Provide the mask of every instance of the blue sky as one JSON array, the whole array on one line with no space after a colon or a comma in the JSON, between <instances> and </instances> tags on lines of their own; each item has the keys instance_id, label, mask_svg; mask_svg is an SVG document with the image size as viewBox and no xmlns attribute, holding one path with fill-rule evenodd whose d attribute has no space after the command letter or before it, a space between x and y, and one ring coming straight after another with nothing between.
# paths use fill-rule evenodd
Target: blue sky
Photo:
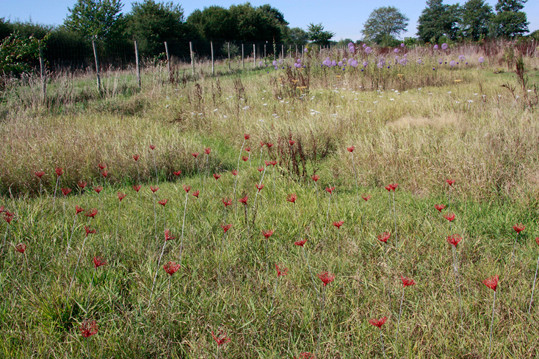
<instances>
[{"instance_id":1,"label":"blue sky","mask_svg":"<svg viewBox=\"0 0 539 359\"><path fill-rule=\"evenodd\" d=\"M402 36L414 36L416 32L417 20L425 6L426 0L406 0L394 1L386 0L376 1L354 0L327 1L313 0L253 0L249 2L254 6L258 6L268 3L282 12L291 27L300 27L305 29L309 23L322 23L326 29L335 33L334 41L345 38L357 40L362 38L361 31L366 20L373 9L383 6L395 6L409 18L408 32ZM0 0L0 17L13 21L26 21L30 20L35 23L54 25L62 24L68 12L67 9L75 4L76 0ZM200 0L196 1L172 1L182 6L187 16L195 10L214 5L228 7L233 4L241 4L247 1L208 0ZM524 10L527 14L530 32L539 29L539 0L529 0L525 5ZM128 12L135 1L123 0L124 6L124 12ZM446 4L464 3L466 1L458 1L444 0ZM494 7L496 0L490 0L486 2Z\"/></svg>"}]
</instances>

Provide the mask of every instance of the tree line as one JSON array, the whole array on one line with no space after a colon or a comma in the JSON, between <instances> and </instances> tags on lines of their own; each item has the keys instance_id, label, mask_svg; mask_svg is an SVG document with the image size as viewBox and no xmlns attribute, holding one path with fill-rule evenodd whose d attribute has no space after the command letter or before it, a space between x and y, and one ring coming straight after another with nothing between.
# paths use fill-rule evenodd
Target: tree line
<instances>
[{"instance_id":1,"label":"tree line","mask_svg":"<svg viewBox=\"0 0 539 359\"><path fill-rule=\"evenodd\" d=\"M189 58L189 41L193 42L199 55L204 56L209 54L209 41L213 42L217 57L231 50L233 56L239 53L238 43L266 43L269 54L276 50L276 44L304 46L308 42L323 46L331 45L334 33L324 30L323 24L309 24L307 29L289 27L282 12L270 5L254 6L248 3L228 7L212 6L192 12L187 18L182 7L171 2L159 2L148 0L133 3L131 11L124 13L122 0L78 0L69 10L63 25L55 27L30 23L10 22L0 18L0 72L21 73L35 61L39 52L52 66L88 65L92 57L92 41L97 44L100 55L105 62L109 59L116 64L133 62L133 40L137 41L139 53L144 58L157 61L164 57L164 42L168 42L171 55L185 59ZM447 5L441 0L428 0L418 22L417 38L408 39L407 43L435 43L466 40L475 41L492 38L514 39L528 32L526 15L522 10L527 0L498 0L495 10L483 0L468 0L462 5ZM395 7L380 7L371 13L363 28L364 41L392 47L399 42L396 37L406 30L408 18ZM353 40L345 39L338 43L346 43ZM231 41L233 46L224 46Z\"/></svg>"}]
</instances>

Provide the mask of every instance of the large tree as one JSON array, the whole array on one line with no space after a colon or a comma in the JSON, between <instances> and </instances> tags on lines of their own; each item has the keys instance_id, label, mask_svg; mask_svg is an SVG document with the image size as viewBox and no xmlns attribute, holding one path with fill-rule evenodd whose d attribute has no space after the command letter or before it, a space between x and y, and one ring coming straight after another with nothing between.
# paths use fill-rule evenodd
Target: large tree
<instances>
[{"instance_id":1,"label":"large tree","mask_svg":"<svg viewBox=\"0 0 539 359\"><path fill-rule=\"evenodd\" d=\"M195 10L187 19L188 24L193 25L206 40L229 40L234 38L236 34L236 29L234 21L229 10L219 6L212 6L199 10Z\"/></svg>"},{"instance_id":2,"label":"large tree","mask_svg":"<svg viewBox=\"0 0 539 359\"><path fill-rule=\"evenodd\" d=\"M424 9L418 20L417 34L420 39L425 42L438 42L440 38L444 36L453 40L457 38L460 10L459 5L449 5L443 4L442 0L428 0Z\"/></svg>"},{"instance_id":3,"label":"large tree","mask_svg":"<svg viewBox=\"0 0 539 359\"><path fill-rule=\"evenodd\" d=\"M122 31L122 16L121 12L123 5L120 0L78 0L73 7L68 9L69 13L64 22L64 26L70 31L76 33L85 39L96 39L108 42L120 36Z\"/></svg>"},{"instance_id":4,"label":"large tree","mask_svg":"<svg viewBox=\"0 0 539 359\"><path fill-rule=\"evenodd\" d=\"M153 0L145 0L141 3L137 2L133 4L132 10L126 17L126 32L130 38L137 40L139 50L143 56L158 54L163 51L163 41L172 42L189 41L186 37L187 30L185 23L183 10L180 5L175 5L171 2L165 3L157 3Z\"/></svg>"},{"instance_id":5,"label":"large tree","mask_svg":"<svg viewBox=\"0 0 539 359\"><path fill-rule=\"evenodd\" d=\"M308 39L317 45L326 46L329 44L329 40L334 36L334 32L324 31L324 27L321 23L317 24L310 23L308 26L308 32L307 30Z\"/></svg>"},{"instance_id":6,"label":"large tree","mask_svg":"<svg viewBox=\"0 0 539 359\"><path fill-rule=\"evenodd\" d=\"M521 11L528 0L499 0L496 6L497 13L493 20L493 33L497 36L511 39L522 35L528 31L528 25L526 13Z\"/></svg>"},{"instance_id":7,"label":"large tree","mask_svg":"<svg viewBox=\"0 0 539 359\"><path fill-rule=\"evenodd\" d=\"M464 5L462 9L461 31L463 36L474 41L476 41L488 35L493 15L492 7L484 2L484 0L468 0Z\"/></svg>"},{"instance_id":8,"label":"large tree","mask_svg":"<svg viewBox=\"0 0 539 359\"><path fill-rule=\"evenodd\" d=\"M401 32L406 31L408 18L404 15L395 7L387 6L389 7L381 7L372 11L364 26L363 33L366 41L373 41L378 44L387 45L394 39L394 36L398 36Z\"/></svg>"}]
</instances>

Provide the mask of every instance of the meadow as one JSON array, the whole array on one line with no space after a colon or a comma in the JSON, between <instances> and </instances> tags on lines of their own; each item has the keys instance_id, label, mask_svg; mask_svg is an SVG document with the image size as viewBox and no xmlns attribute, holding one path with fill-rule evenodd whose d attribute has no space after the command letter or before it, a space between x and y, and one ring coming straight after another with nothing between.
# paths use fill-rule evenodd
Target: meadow
<instances>
[{"instance_id":1,"label":"meadow","mask_svg":"<svg viewBox=\"0 0 539 359\"><path fill-rule=\"evenodd\" d=\"M97 93L91 72L72 77L62 73L50 79L48 100L43 104L37 79L9 87L0 104L0 222L1 250L0 355L4 357L87 358L365 358L382 357L405 358L534 358L539 357L537 292L532 296L539 263L539 139L538 103L539 67L537 51L521 60L506 50L468 45L446 49L354 49L310 50L300 58L268 59L255 69L226 73L227 63L218 64L218 76L210 76L206 62L193 77L189 65L178 66L172 83L162 65L145 69L140 91L131 72L106 71L103 92Z\"/></svg>"}]
</instances>

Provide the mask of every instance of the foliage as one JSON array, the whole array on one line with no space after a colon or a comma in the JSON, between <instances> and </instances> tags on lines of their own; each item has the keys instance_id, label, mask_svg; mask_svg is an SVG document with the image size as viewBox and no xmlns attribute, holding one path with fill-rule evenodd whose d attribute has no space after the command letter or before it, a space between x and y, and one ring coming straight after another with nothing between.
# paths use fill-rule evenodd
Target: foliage
<instances>
[{"instance_id":1,"label":"foliage","mask_svg":"<svg viewBox=\"0 0 539 359\"><path fill-rule=\"evenodd\" d=\"M458 5L447 5L443 4L442 0L427 0L427 7L422 12L418 20L417 35L424 42L437 43L442 36L447 36L450 40L455 40L457 35L458 29L457 25L459 20L460 9Z\"/></svg>"},{"instance_id":2,"label":"foliage","mask_svg":"<svg viewBox=\"0 0 539 359\"><path fill-rule=\"evenodd\" d=\"M492 30L496 37L512 39L525 33L528 32L528 24L526 13L522 11L524 4L528 0L499 0L496 6L497 13L492 22Z\"/></svg>"},{"instance_id":3,"label":"foliage","mask_svg":"<svg viewBox=\"0 0 539 359\"><path fill-rule=\"evenodd\" d=\"M44 40L39 40L33 36L26 37L17 32L15 32L3 39L0 45L0 73L4 75L19 75L26 72L31 72L36 61L39 57L40 47L44 45Z\"/></svg>"},{"instance_id":4,"label":"foliage","mask_svg":"<svg viewBox=\"0 0 539 359\"><path fill-rule=\"evenodd\" d=\"M401 32L406 31L408 18L404 15L395 7L387 6L389 7L381 7L372 11L364 26L363 33L366 41L372 41L378 44L387 45L392 41L394 36L398 36Z\"/></svg>"},{"instance_id":5,"label":"foliage","mask_svg":"<svg viewBox=\"0 0 539 359\"><path fill-rule=\"evenodd\" d=\"M323 46L327 46L329 44L329 40L334 36L334 33L329 31L324 31L324 27L321 23L317 24L310 23L308 26L308 30L307 32L309 40L315 44Z\"/></svg>"},{"instance_id":6,"label":"foliage","mask_svg":"<svg viewBox=\"0 0 539 359\"><path fill-rule=\"evenodd\" d=\"M68 9L69 13L63 25L69 30L76 33L86 40L97 39L105 42L109 42L121 36L123 21L123 17L121 11L123 5L120 0L78 0L74 7Z\"/></svg>"},{"instance_id":7,"label":"foliage","mask_svg":"<svg viewBox=\"0 0 539 359\"><path fill-rule=\"evenodd\" d=\"M491 21L493 16L492 7L484 2L484 0L469 0L463 5L462 12L461 28L460 30L463 36L474 41L487 37L491 25Z\"/></svg>"},{"instance_id":8,"label":"foliage","mask_svg":"<svg viewBox=\"0 0 539 359\"><path fill-rule=\"evenodd\" d=\"M126 34L132 39L137 40L138 48L141 55L146 56L154 55L163 51L163 45L164 41L171 42L178 42L191 40L186 38L186 29L183 9L179 5L175 5L171 2L165 3L157 3L153 0L145 0L142 2L133 3L132 10L126 17Z\"/></svg>"},{"instance_id":9,"label":"foliage","mask_svg":"<svg viewBox=\"0 0 539 359\"><path fill-rule=\"evenodd\" d=\"M287 28L284 39L287 44L296 45L305 45L309 41L309 37L308 33L304 30L300 28L296 27L292 28Z\"/></svg>"}]
</instances>

